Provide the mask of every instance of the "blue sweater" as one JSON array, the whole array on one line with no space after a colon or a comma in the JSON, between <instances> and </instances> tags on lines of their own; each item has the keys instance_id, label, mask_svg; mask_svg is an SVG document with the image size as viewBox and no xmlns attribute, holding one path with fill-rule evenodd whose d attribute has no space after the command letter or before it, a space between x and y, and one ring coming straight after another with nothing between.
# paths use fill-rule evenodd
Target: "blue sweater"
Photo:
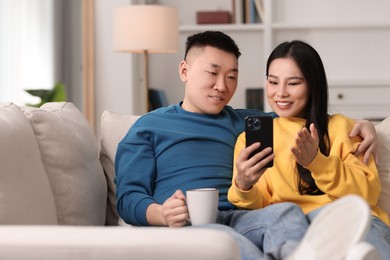
<instances>
[{"instance_id":1,"label":"blue sweater","mask_svg":"<svg viewBox=\"0 0 390 260\"><path fill-rule=\"evenodd\" d=\"M115 162L116 172L116 185L117 207L119 214L124 221L130 224L144 226L148 225L146 217L146 209L152 203L163 204L178 188L184 192L189 189L205 187L214 187L219 189L219 210L226 210L235 208L227 199L227 192L231 184L234 146L238 135L244 131L244 117L251 115L265 114L255 110L233 109L227 105L218 115L209 115L187 112L178 104L156 110L142 116L130 129L118 146Z\"/></svg>"}]
</instances>

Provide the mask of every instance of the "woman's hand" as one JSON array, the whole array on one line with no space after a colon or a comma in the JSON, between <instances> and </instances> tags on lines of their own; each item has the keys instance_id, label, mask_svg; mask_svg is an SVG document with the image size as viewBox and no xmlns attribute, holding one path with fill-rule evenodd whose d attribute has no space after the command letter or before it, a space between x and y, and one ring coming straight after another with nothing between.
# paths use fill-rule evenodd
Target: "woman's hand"
<instances>
[{"instance_id":1,"label":"woman's hand","mask_svg":"<svg viewBox=\"0 0 390 260\"><path fill-rule=\"evenodd\" d=\"M297 162L301 165L305 167L311 163L314 159L318 151L319 143L319 139L317 130L312 123L310 126L310 133L306 127L300 130L297 134L295 141L295 145L291 149L292 153L295 155Z\"/></svg>"},{"instance_id":2,"label":"woman's hand","mask_svg":"<svg viewBox=\"0 0 390 260\"><path fill-rule=\"evenodd\" d=\"M274 155L272 152L272 148L268 147L248 159L249 155L261 146L260 142L255 143L248 147L243 149L242 150L237 158L236 162L237 174L235 179L235 183L238 188L245 191L250 189L260 178L267 168L264 168L267 163L274 159Z\"/></svg>"}]
</instances>

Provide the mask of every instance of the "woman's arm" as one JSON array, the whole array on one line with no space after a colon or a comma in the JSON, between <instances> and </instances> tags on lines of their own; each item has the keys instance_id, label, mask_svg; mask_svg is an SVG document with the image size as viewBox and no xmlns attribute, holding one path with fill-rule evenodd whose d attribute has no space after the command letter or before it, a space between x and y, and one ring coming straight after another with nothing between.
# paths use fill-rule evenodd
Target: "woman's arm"
<instances>
[{"instance_id":1,"label":"woman's arm","mask_svg":"<svg viewBox=\"0 0 390 260\"><path fill-rule=\"evenodd\" d=\"M318 187L320 189L329 196L336 198L342 197L347 194L358 194L367 200L371 205L375 205L379 196L381 188L378 174L373 156L369 156L367 164L362 163L362 154L358 157L354 155L361 142L361 138L359 136L351 138L348 133L350 133L355 123L354 121L341 115L334 115L330 121L328 129L331 146L329 155L327 156L319 152L311 163L306 166L312 173Z\"/></svg>"}]
</instances>

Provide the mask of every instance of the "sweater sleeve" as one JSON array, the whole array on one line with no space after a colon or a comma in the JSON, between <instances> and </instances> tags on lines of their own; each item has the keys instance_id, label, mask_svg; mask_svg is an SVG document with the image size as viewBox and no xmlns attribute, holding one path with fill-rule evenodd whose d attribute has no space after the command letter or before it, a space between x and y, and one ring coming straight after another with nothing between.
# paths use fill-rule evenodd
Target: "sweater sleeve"
<instances>
[{"instance_id":1,"label":"sweater sleeve","mask_svg":"<svg viewBox=\"0 0 390 260\"><path fill-rule=\"evenodd\" d=\"M325 193L335 198L339 198L347 194L358 194L367 200L370 205L376 205L378 199L381 191L381 188L377 169L372 155L367 166L362 161L362 157L358 158L353 154L356 150L361 141L360 137L350 138L349 135L355 122L341 115L334 115L330 120L329 124L330 152L328 157L318 152L315 158L307 167L312 173L318 187Z\"/></svg>"},{"instance_id":2,"label":"sweater sleeve","mask_svg":"<svg viewBox=\"0 0 390 260\"><path fill-rule=\"evenodd\" d=\"M228 194L228 200L234 205L240 208L249 209L255 209L263 207L263 201L259 183L256 183L249 191L244 191L238 188L235 181L237 174L236 160L242 149L244 149L246 140L245 137L245 132L240 134L236 142L234 151L233 174L232 183L229 189Z\"/></svg>"},{"instance_id":3,"label":"sweater sleeve","mask_svg":"<svg viewBox=\"0 0 390 260\"><path fill-rule=\"evenodd\" d=\"M149 226L146 217L146 210L150 204L155 203L152 197L153 187L155 172L155 161L151 142L146 133L143 133L134 125L118 146L115 161L116 176L115 180L116 186L117 208L119 214L126 223L139 226Z\"/></svg>"}]
</instances>

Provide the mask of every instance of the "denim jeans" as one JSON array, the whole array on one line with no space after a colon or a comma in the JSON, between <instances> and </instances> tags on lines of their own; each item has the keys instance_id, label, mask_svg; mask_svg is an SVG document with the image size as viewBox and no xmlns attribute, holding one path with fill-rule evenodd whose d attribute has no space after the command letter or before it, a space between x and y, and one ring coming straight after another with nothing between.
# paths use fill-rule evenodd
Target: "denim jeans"
<instances>
[{"instance_id":1,"label":"denim jeans","mask_svg":"<svg viewBox=\"0 0 390 260\"><path fill-rule=\"evenodd\" d=\"M303 212L296 204L290 203L278 203L261 209L253 210L232 210L219 212L217 222L232 227L235 231L254 243L261 252L255 256L249 254L253 254L253 250L250 246L246 247L248 243L241 243L239 248L243 251L241 259L282 259L291 254L302 239L308 227L308 222Z\"/></svg>"},{"instance_id":2,"label":"denim jeans","mask_svg":"<svg viewBox=\"0 0 390 260\"><path fill-rule=\"evenodd\" d=\"M207 225L191 226L189 227L196 228L204 228L220 230L229 234L235 239L239 247L240 252L240 256L242 260L253 260L270 259L265 257L261 251L249 240L244 236L240 234L231 227L221 224L205 224Z\"/></svg>"},{"instance_id":3,"label":"denim jeans","mask_svg":"<svg viewBox=\"0 0 390 260\"><path fill-rule=\"evenodd\" d=\"M376 247L381 256L382 259L390 259L390 227L388 226L382 221L378 218L372 215L371 225L367 235L365 241ZM307 216L309 223L311 223L321 210L324 206L309 213Z\"/></svg>"}]
</instances>

